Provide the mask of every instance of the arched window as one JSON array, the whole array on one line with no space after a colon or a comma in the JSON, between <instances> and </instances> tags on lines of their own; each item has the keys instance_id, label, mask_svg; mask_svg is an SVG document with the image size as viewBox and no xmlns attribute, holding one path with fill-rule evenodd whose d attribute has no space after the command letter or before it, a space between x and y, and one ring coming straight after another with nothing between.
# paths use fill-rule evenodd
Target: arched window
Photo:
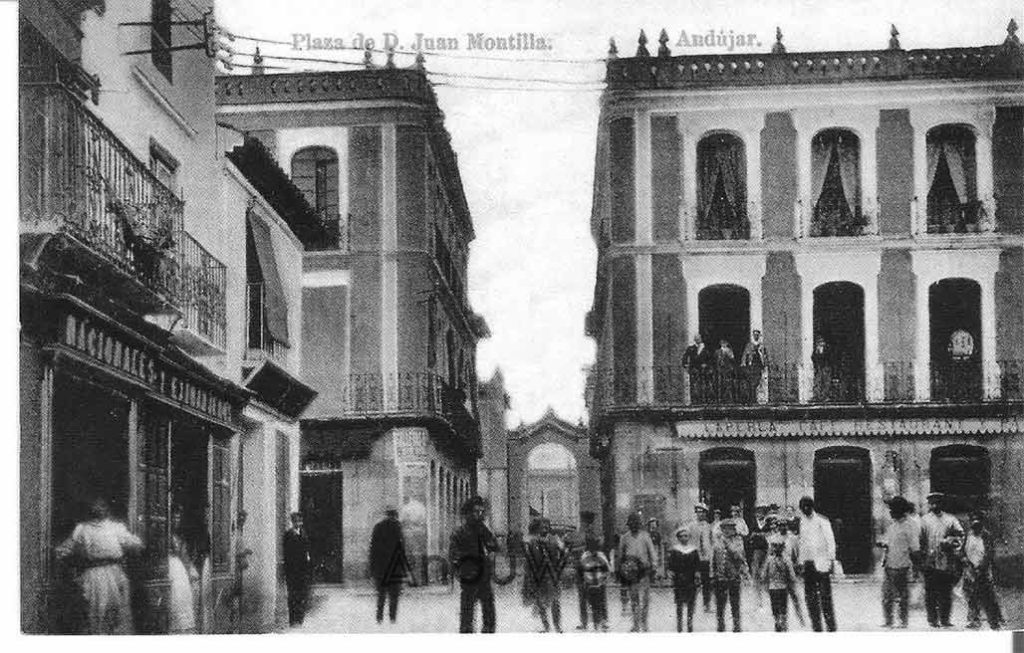
<instances>
[{"instance_id":1,"label":"arched window","mask_svg":"<svg viewBox=\"0 0 1024 653\"><path fill-rule=\"evenodd\" d=\"M933 284L929 289L929 319L932 399L938 401L949 401L961 403L981 400L982 386L982 371L981 332L983 327L980 314L981 292L979 284L972 279L958 278L948 278Z\"/></svg>"},{"instance_id":2,"label":"arched window","mask_svg":"<svg viewBox=\"0 0 1024 653\"><path fill-rule=\"evenodd\" d=\"M747 187L744 143L739 137L725 133L716 133L703 137L697 147L698 192L697 239L715 240L744 239L749 238L749 226L746 207L747 197Z\"/></svg>"},{"instance_id":3,"label":"arched window","mask_svg":"<svg viewBox=\"0 0 1024 653\"><path fill-rule=\"evenodd\" d=\"M951 124L934 127L926 134L928 187L927 206L927 227L929 233L941 233L975 231L979 220L980 204L977 200L975 147L974 132L966 125Z\"/></svg>"},{"instance_id":4,"label":"arched window","mask_svg":"<svg viewBox=\"0 0 1024 653\"><path fill-rule=\"evenodd\" d=\"M842 129L827 129L818 133L812 140L811 146L812 164L812 196L813 216L811 228L811 236L840 236L859 235L866 224L861 207L860 146L858 137L850 131Z\"/></svg>"},{"instance_id":5,"label":"arched window","mask_svg":"<svg viewBox=\"0 0 1024 653\"><path fill-rule=\"evenodd\" d=\"M814 373L814 401L819 402L852 403L864 398L864 293L859 285L849 282L830 282L817 287L813 292L813 332L812 361Z\"/></svg>"},{"instance_id":6,"label":"arched window","mask_svg":"<svg viewBox=\"0 0 1024 653\"><path fill-rule=\"evenodd\" d=\"M325 224L332 223L337 224L339 215L338 158L334 150L320 145L301 149L292 157L292 180Z\"/></svg>"}]
</instances>

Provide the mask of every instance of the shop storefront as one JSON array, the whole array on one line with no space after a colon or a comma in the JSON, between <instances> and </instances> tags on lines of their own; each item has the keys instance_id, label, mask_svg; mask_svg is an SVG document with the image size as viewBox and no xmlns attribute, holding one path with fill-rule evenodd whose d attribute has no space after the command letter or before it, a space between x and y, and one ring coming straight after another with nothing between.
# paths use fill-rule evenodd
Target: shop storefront
<instances>
[{"instance_id":1,"label":"shop storefront","mask_svg":"<svg viewBox=\"0 0 1024 653\"><path fill-rule=\"evenodd\" d=\"M176 535L199 578L192 586L195 629L206 633L232 630L237 606L233 604L236 448L236 414L246 402L249 393L215 375L159 338L157 329L134 330L66 294L34 305L25 321L22 342L22 516L23 623L27 631L74 633L81 629L81 607L72 584L74 568L54 558L54 550L83 518L88 504L99 497L109 503L113 517L124 521L144 542L145 550L125 564L132 583L136 632L165 633L173 626L168 597L172 580L168 572L172 538Z\"/></svg>"}]
</instances>

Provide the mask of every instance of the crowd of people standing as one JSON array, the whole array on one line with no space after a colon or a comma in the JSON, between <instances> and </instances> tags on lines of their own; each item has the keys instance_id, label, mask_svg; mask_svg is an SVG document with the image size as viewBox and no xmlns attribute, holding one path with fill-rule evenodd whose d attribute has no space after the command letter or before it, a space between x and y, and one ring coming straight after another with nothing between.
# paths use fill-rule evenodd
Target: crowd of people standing
<instances>
[{"instance_id":1,"label":"crowd of people standing","mask_svg":"<svg viewBox=\"0 0 1024 653\"><path fill-rule=\"evenodd\" d=\"M729 517L698 502L692 517L673 531L673 542L661 544L657 520L649 520L645 529L641 513L631 513L612 546L607 546L595 527L595 514L583 511L579 528L559 538L546 518L536 516L522 545L521 597L539 621L541 632L563 632L562 592L572 578L577 594L579 621L576 630L609 630L608 588L618 584L623 614L631 619L631 632L647 632L654 581L671 583L677 632L692 632L697 614L711 613L718 631L743 631L745 585L751 585L758 608L769 605L776 631L788 631L791 610L799 623L817 631L838 629L831 581L843 572L836 555L836 540L830 520L816 511L814 499L805 495L794 511L773 505L756 507L754 519L748 523L740 506L731 506ZM952 591L961 578L968 606L967 628L980 628L982 614L994 630L1003 624L992 575L994 549L981 515L973 515L967 530L945 508L945 496L935 492L927 497L929 512L918 517L911 503L899 495L886 501L891 519L877 546L881 549L882 586L881 607L885 628L907 628L911 606L910 588L916 577L923 580L928 623L935 628L952 627ZM496 632L495 557L500 544L485 523L486 501L476 496L462 506L462 524L451 534L448 558L460 591L459 632L474 632L476 605L481 604L482 633ZM384 519L374 528L370 550L370 572L377 591L376 620L382 624L386 603L391 623L396 622L402 585L412 580L397 510L388 507ZM301 623L308 586L289 580L290 607L294 590L299 611L292 623ZM300 515L286 537L286 575L289 579L289 544L305 542Z\"/></svg>"}]
</instances>

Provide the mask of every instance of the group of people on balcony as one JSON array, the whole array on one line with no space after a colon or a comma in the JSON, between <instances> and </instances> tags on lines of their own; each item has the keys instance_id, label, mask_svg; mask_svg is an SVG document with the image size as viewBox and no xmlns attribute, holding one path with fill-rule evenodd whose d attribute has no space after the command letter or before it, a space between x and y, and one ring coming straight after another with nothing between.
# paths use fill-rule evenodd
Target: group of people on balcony
<instances>
[{"instance_id":1,"label":"group of people on balcony","mask_svg":"<svg viewBox=\"0 0 1024 653\"><path fill-rule=\"evenodd\" d=\"M721 338L717 349L713 351L704 344L701 334L695 334L693 343L684 352L683 363L689 383L690 399L691 404L728 403L767 403L767 381L768 355L760 330L755 328L738 362L728 339Z\"/></svg>"}]
</instances>

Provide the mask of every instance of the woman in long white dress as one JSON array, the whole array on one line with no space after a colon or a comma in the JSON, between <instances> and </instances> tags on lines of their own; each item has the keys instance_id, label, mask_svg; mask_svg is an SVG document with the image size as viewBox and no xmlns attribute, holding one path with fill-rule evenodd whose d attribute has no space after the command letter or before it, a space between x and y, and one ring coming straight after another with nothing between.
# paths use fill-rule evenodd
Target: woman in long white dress
<instances>
[{"instance_id":1,"label":"woman in long white dress","mask_svg":"<svg viewBox=\"0 0 1024 653\"><path fill-rule=\"evenodd\" d=\"M110 517L108 504L102 499L97 499L90 504L88 520L76 525L71 536L56 548L57 559L68 559L81 570L78 581L87 609L87 634L129 634L133 632L129 581L123 566L125 554L143 549L142 541L136 536L129 532L126 525Z\"/></svg>"},{"instance_id":2,"label":"woman in long white dress","mask_svg":"<svg viewBox=\"0 0 1024 653\"><path fill-rule=\"evenodd\" d=\"M179 509L172 511L172 533L170 547L168 554L168 574L170 585L169 631L173 634L194 633L196 629L194 603L193 583L198 580L198 574L191 560L184 539L180 536L181 513Z\"/></svg>"}]
</instances>

